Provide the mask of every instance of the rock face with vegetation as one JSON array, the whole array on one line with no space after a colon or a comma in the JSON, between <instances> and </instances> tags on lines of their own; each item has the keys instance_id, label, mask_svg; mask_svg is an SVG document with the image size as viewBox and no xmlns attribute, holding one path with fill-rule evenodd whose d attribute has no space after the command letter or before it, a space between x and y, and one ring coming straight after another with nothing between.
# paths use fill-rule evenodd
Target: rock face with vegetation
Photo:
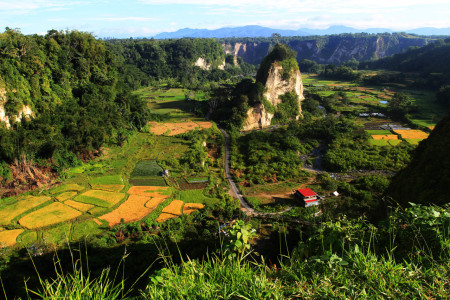
<instances>
[{"instance_id":1,"label":"rock face with vegetation","mask_svg":"<svg viewBox=\"0 0 450 300\"><path fill-rule=\"evenodd\" d=\"M257 104L256 104L247 111L247 117L244 124L244 130L250 130L254 129L267 127L271 125L271 121L274 115L273 113L269 113L265 108L263 103L259 103Z\"/></svg>"},{"instance_id":2,"label":"rock face with vegetation","mask_svg":"<svg viewBox=\"0 0 450 300\"><path fill-rule=\"evenodd\" d=\"M440 121L427 140L422 141L415 152L411 163L403 170L394 177L388 189L387 194L392 197L395 201L402 205L407 206L409 202L419 204L429 205L430 204L443 205L448 203L449 196L448 194L450 183L450 158L448 154L450 142L450 115Z\"/></svg>"},{"instance_id":3,"label":"rock face with vegetation","mask_svg":"<svg viewBox=\"0 0 450 300\"><path fill-rule=\"evenodd\" d=\"M381 34L374 34L360 33L358 34L345 34L321 36L291 37L283 37L280 41L286 44L292 49L298 53L297 60L300 61L306 59L315 61L319 63L327 63L340 64L353 59L362 61L386 57L403 51L411 47L420 47L428 44L432 39L428 37L423 37L405 33ZM273 42L271 38L225 38L220 40L222 47L227 54L233 54L242 58L246 63L259 64L265 56L269 53L270 47Z\"/></svg>"},{"instance_id":4,"label":"rock face with vegetation","mask_svg":"<svg viewBox=\"0 0 450 300\"><path fill-rule=\"evenodd\" d=\"M247 113L247 118L244 123L244 130L249 130L257 128L263 128L271 125L273 120L277 123L283 123L291 119L298 119L301 113L301 101L304 99L303 94L303 86L300 71L296 59L296 53L287 46L278 43L269 54L263 60L256 76L257 85L260 84L265 88L261 99L263 103L257 103L253 105Z\"/></svg>"}]
</instances>

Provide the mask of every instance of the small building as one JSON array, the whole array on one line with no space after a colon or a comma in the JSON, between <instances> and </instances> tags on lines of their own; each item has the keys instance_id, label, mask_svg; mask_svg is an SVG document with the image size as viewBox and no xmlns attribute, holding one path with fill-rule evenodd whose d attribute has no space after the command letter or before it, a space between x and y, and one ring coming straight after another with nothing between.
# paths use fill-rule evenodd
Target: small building
<instances>
[{"instance_id":1,"label":"small building","mask_svg":"<svg viewBox=\"0 0 450 300\"><path fill-rule=\"evenodd\" d=\"M169 174L169 170L168 169L164 169L162 173L162 176L169 177L170 175Z\"/></svg>"},{"instance_id":2,"label":"small building","mask_svg":"<svg viewBox=\"0 0 450 300\"><path fill-rule=\"evenodd\" d=\"M305 189L301 189L295 190L294 195L295 197L299 199L304 206L307 207L314 205L318 205L318 196L312 189L308 188L303 188Z\"/></svg>"}]
</instances>

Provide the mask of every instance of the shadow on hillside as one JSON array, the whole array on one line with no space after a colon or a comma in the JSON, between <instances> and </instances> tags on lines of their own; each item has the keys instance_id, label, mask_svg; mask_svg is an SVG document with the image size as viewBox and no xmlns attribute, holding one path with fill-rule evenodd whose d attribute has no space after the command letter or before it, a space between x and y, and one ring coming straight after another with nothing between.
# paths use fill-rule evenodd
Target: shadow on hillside
<instances>
[{"instance_id":1,"label":"shadow on hillside","mask_svg":"<svg viewBox=\"0 0 450 300\"><path fill-rule=\"evenodd\" d=\"M281 197L272 197L273 201L273 202L260 205L261 208L276 208L282 206L282 207L291 206L299 206L299 203L295 199L291 197L287 198Z\"/></svg>"},{"instance_id":2,"label":"shadow on hillside","mask_svg":"<svg viewBox=\"0 0 450 300\"><path fill-rule=\"evenodd\" d=\"M216 249L215 241L208 242L195 238L188 238L176 243L172 242L168 239L161 240L157 243L151 242L147 244L142 243L138 244L119 245L108 248L98 247L76 243L70 245L71 252L67 249L62 249L31 258L27 250L23 249L2 268L1 279L8 299L14 299L19 298L26 299L25 282L29 290L37 291L41 289L36 269L43 280L56 278L55 267L55 261L62 262L56 265L61 267L65 273L73 271L72 256L74 261L80 259L83 265L83 271L89 270L91 274L90 278L97 278L105 268L110 268L111 281L118 270L116 279L121 280L124 271L126 291L137 281L130 295L138 295L140 290L145 289L149 281L149 275L155 270L164 267L162 256L170 255L174 263L181 263L180 253L184 253L183 259L192 258L202 258L207 252L208 248ZM150 267L149 271L137 282L138 278ZM124 256L126 257L122 265L121 261Z\"/></svg>"}]
</instances>

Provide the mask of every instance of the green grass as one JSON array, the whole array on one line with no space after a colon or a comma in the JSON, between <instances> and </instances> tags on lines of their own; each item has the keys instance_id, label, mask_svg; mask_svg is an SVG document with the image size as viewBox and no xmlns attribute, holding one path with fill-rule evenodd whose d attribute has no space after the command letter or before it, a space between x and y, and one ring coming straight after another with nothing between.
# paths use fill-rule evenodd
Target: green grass
<instances>
[{"instance_id":1,"label":"green grass","mask_svg":"<svg viewBox=\"0 0 450 300\"><path fill-rule=\"evenodd\" d=\"M289 181L285 182L272 184L256 185L248 188L244 188L245 194L269 193L281 193L290 191L294 189L298 189L300 185L299 183L295 182L290 182Z\"/></svg>"},{"instance_id":2,"label":"green grass","mask_svg":"<svg viewBox=\"0 0 450 300\"><path fill-rule=\"evenodd\" d=\"M187 179L188 183L201 183L208 182L209 178L207 177L192 177Z\"/></svg>"},{"instance_id":3,"label":"green grass","mask_svg":"<svg viewBox=\"0 0 450 300\"><path fill-rule=\"evenodd\" d=\"M134 169L131 174L131 178L135 177L154 176L161 176L163 169L159 166L155 160L145 160L137 163Z\"/></svg>"},{"instance_id":4,"label":"green grass","mask_svg":"<svg viewBox=\"0 0 450 300\"><path fill-rule=\"evenodd\" d=\"M393 133L391 131L387 130L365 130L365 132L369 135L392 135Z\"/></svg>"},{"instance_id":5,"label":"green grass","mask_svg":"<svg viewBox=\"0 0 450 300\"><path fill-rule=\"evenodd\" d=\"M71 223L65 223L56 227L43 231L42 232L42 240L44 243L55 244L64 244L68 242L70 242L72 225Z\"/></svg>"},{"instance_id":6,"label":"green grass","mask_svg":"<svg viewBox=\"0 0 450 300\"><path fill-rule=\"evenodd\" d=\"M167 185L163 177L161 176L153 176L149 177L134 177L129 180L129 182L131 185L138 186L165 186Z\"/></svg>"},{"instance_id":7,"label":"green grass","mask_svg":"<svg viewBox=\"0 0 450 300\"><path fill-rule=\"evenodd\" d=\"M378 146L390 146L389 140L378 140L370 139L369 142L371 145Z\"/></svg>"},{"instance_id":8,"label":"green grass","mask_svg":"<svg viewBox=\"0 0 450 300\"><path fill-rule=\"evenodd\" d=\"M122 179L121 175L107 175L109 176L104 176L95 178L90 181L89 183L92 185L123 185L124 183L123 179Z\"/></svg>"},{"instance_id":9,"label":"green grass","mask_svg":"<svg viewBox=\"0 0 450 300\"><path fill-rule=\"evenodd\" d=\"M64 184L50 190L50 192L54 195L62 192L71 191L81 191L85 189L86 188L82 186L77 184Z\"/></svg>"},{"instance_id":10,"label":"green grass","mask_svg":"<svg viewBox=\"0 0 450 300\"><path fill-rule=\"evenodd\" d=\"M419 144L422 140L423 139L405 139L405 141L412 145L416 145L415 146Z\"/></svg>"},{"instance_id":11,"label":"green grass","mask_svg":"<svg viewBox=\"0 0 450 300\"><path fill-rule=\"evenodd\" d=\"M91 204L93 205L106 208L113 206L115 204L113 204L109 202L98 198L82 195L78 195L78 196L74 198L74 200L83 203Z\"/></svg>"},{"instance_id":12,"label":"green grass","mask_svg":"<svg viewBox=\"0 0 450 300\"><path fill-rule=\"evenodd\" d=\"M95 207L91 209L87 212L91 215L97 216L106 213L107 209L103 207Z\"/></svg>"},{"instance_id":13,"label":"green grass","mask_svg":"<svg viewBox=\"0 0 450 300\"><path fill-rule=\"evenodd\" d=\"M401 140L388 140L388 141L391 146L395 146L401 143L403 141Z\"/></svg>"},{"instance_id":14,"label":"green grass","mask_svg":"<svg viewBox=\"0 0 450 300\"><path fill-rule=\"evenodd\" d=\"M177 191L175 195L175 199L181 200L186 203L202 203L206 205L212 205L216 204L220 202L220 200L216 198L212 198L208 197L203 194L203 190L186 190L184 191Z\"/></svg>"},{"instance_id":15,"label":"green grass","mask_svg":"<svg viewBox=\"0 0 450 300\"><path fill-rule=\"evenodd\" d=\"M71 238L72 241L81 241L85 239L89 240L89 237L92 237L103 232L99 225L92 220L88 221L74 224L73 227Z\"/></svg>"},{"instance_id":16,"label":"green grass","mask_svg":"<svg viewBox=\"0 0 450 300\"><path fill-rule=\"evenodd\" d=\"M26 231L19 235L17 239L18 243L19 243L24 246L27 247L31 245L37 241L37 233L33 231Z\"/></svg>"}]
</instances>

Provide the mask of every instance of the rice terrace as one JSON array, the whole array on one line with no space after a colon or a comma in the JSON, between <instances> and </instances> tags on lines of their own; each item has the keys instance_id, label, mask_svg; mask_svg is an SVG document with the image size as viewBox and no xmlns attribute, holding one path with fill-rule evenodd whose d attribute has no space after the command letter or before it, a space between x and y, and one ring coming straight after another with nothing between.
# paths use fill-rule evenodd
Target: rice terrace
<instances>
[{"instance_id":1,"label":"rice terrace","mask_svg":"<svg viewBox=\"0 0 450 300\"><path fill-rule=\"evenodd\" d=\"M173 136L194 130L211 129L214 124L194 118L190 113L184 113L185 121L157 123L149 122L149 131L132 136L124 147L105 149L108 153L108 157L94 160L82 167L76 167L68 171L67 179L62 184L50 189L44 189L24 195L2 199L3 206L0 210L0 223L2 227L0 234L0 245L12 246L20 240L21 246L30 246L37 243L44 237L40 232L56 233L54 239L45 234L46 240L51 240L57 244L89 238L102 238L101 232L118 225L136 222L146 219L149 224L153 221L160 223L172 218L188 215L205 207L203 203L186 203L175 199L179 185L189 187L190 178L175 171L171 179L162 177L163 168L155 160L165 160L171 157L180 157L189 146L181 139ZM176 119L182 113L177 109L162 111ZM215 199L203 196L199 198L214 204ZM175 88L170 93L180 93ZM197 190L196 194L202 194L202 190ZM160 151L158 147L164 147L164 151ZM68 223L74 226L67 227Z\"/></svg>"}]
</instances>

